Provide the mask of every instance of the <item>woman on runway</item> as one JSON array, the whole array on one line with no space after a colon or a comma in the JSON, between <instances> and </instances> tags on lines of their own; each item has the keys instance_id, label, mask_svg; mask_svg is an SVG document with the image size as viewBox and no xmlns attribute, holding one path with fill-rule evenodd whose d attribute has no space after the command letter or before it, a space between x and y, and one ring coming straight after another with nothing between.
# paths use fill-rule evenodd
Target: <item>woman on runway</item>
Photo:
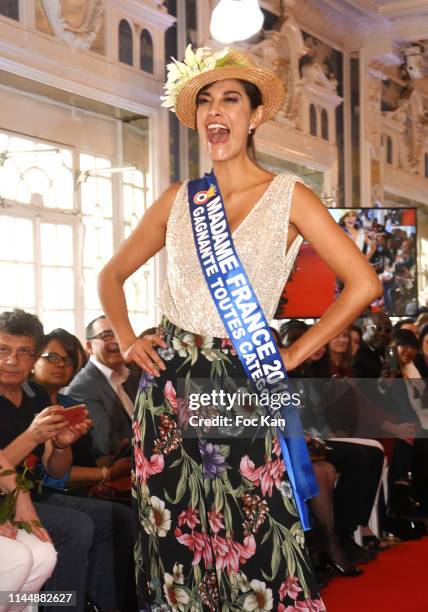
<instances>
[{"instance_id":1,"label":"woman on runway","mask_svg":"<svg viewBox=\"0 0 428 612\"><path fill-rule=\"evenodd\" d=\"M126 361L134 361L144 369L134 415L134 493L138 534L135 551L141 600L148 597L152 609L193 610L325 610L314 580L302 528L308 528L303 500L314 495L313 476L298 436L286 439L272 427L265 428L262 437L250 437L245 427L238 426L239 413L249 408L236 403L227 414L235 416L232 426L217 429L214 437L201 428L191 429L189 397L204 388L234 392L243 387L272 390L272 369L284 390L284 368L293 369L353 321L380 292L379 282L363 254L334 221L317 197L296 176L286 173L275 176L256 164L251 153L254 132L260 124L271 119L284 103L284 85L273 72L256 65L248 55L227 49L214 55L209 49L188 50L184 62L169 64L165 102L189 128L196 129L213 162L213 172L203 179L171 185L147 211L138 226L99 275L100 300L116 334ZM309 241L346 286L322 319L289 348L278 350L267 328L303 237ZM168 253L167 277L161 295L162 319L158 334L138 339L130 324L123 289L125 280L165 245ZM285 411L290 426L299 431L291 405ZM207 415L222 413L222 405L202 407ZM260 417L263 408L257 404L249 409Z\"/></svg>"}]
</instances>

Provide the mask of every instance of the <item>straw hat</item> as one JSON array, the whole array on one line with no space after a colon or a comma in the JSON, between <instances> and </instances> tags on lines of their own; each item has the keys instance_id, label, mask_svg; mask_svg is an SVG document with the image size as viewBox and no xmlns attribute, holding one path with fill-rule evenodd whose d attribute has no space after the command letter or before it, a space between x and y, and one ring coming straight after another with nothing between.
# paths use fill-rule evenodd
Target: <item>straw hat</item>
<instances>
[{"instance_id":1,"label":"straw hat","mask_svg":"<svg viewBox=\"0 0 428 612\"><path fill-rule=\"evenodd\" d=\"M173 58L173 62L167 66L168 72L168 80L164 87L166 95L162 97L163 105L176 113L180 121L190 128L196 129L196 101L198 92L205 86L220 80L229 79L240 79L245 80L257 86L261 92L264 109L262 122L266 122L272 118L284 103L285 97L285 87L280 78L268 69L259 65L247 54L243 52L227 48L220 52L214 54L209 48L200 48L193 52L190 45L186 49L184 62L178 62Z\"/></svg>"}]
</instances>

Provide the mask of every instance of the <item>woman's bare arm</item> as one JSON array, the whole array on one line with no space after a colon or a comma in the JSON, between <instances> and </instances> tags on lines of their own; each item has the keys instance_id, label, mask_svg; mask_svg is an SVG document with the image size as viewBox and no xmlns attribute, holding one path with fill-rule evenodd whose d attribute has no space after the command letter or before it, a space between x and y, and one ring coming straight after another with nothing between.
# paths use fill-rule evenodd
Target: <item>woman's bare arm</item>
<instances>
[{"instance_id":1,"label":"woman's bare arm","mask_svg":"<svg viewBox=\"0 0 428 612\"><path fill-rule=\"evenodd\" d=\"M135 343L137 339L129 320L123 285L127 278L131 275L153 256L163 248L165 241L166 227L172 205L180 187L180 183L176 183L168 188L146 212L133 232L123 243L115 254L102 270L98 278L98 290L104 313L109 320L117 338L122 352L124 353Z\"/></svg>"},{"instance_id":2,"label":"woman's bare arm","mask_svg":"<svg viewBox=\"0 0 428 612\"><path fill-rule=\"evenodd\" d=\"M289 369L296 367L322 346L336 336L354 321L373 300L381 294L382 286L376 274L370 265L366 257L336 223L316 195L302 183L297 182L295 187L290 218L290 222L305 239L310 243L325 262L344 284L344 288L337 299L328 309L317 324L311 328L289 348L281 351L286 365Z\"/></svg>"}]
</instances>

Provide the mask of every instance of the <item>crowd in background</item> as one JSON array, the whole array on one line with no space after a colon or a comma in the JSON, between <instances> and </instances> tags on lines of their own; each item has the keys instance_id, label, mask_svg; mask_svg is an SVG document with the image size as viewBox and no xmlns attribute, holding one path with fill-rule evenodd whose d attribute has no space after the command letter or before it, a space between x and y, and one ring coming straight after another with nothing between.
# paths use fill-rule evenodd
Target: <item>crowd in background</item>
<instances>
[{"instance_id":1,"label":"crowd in background","mask_svg":"<svg viewBox=\"0 0 428 612\"><path fill-rule=\"evenodd\" d=\"M68 331L59 328L46 335L36 316L17 310L0 314L0 466L15 468L36 484L29 493L18 491L15 519L34 526L32 535L17 528L11 517L0 525L0 556L10 560L11 565L0 569L0 590L77 591L77 610L136 610L132 544L131 479L149 467L137 463L131 472L132 411L141 373L125 363L108 320L103 315L87 325L85 347ZM320 587L332 576L358 576L364 572L360 565L375 559L384 546L381 534L393 534L400 539L417 539L425 535L424 519L428 514L428 447L424 411L428 407L425 381L428 370L428 314L393 325L385 312L371 314L360 326L352 325L290 373L301 398L301 417L321 494L310 501L314 527L307 537ZM276 339L281 346L288 347L309 328L305 321L291 320L282 325ZM57 407L67 408L83 402L88 410L84 422L71 426ZM381 528L376 535L368 526L376 500ZM0 475L0 484L6 496L12 489L8 476ZM361 545L354 538L357 529L361 537ZM36 525L39 518L45 531Z\"/></svg>"},{"instance_id":2,"label":"crowd in background","mask_svg":"<svg viewBox=\"0 0 428 612\"><path fill-rule=\"evenodd\" d=\"M382 310L388 314L401 313L408 315L414 314L417 310L416 255L416 246L415 221L410 225L402 225L404 216L413 213L402 209L391 209L387 211L375 209L360 210L348 210L339 220L339 224L366 256L376 272L383 285L383 294L372 306L372 310ZM342 288L340 281L338 281L338 289Z\"/></svg>"}]
</instances>

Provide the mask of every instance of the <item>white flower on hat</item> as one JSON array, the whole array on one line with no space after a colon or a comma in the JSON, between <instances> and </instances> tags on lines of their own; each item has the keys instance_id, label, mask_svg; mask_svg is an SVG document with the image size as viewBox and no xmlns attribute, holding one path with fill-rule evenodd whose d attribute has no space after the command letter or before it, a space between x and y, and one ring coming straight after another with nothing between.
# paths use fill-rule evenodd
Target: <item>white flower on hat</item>
<instances>
[{"instance_id":1,"label":"white flower on hat","mask_svg":"<svg viewBox=\"0 0 428 612\"><path fill-rule=\"evenodd\" d=\"M173 58L171 63L167 65L167 81L164 87L165 95L161 96L162 106L174 111L177 97L184 85L191 79L200 74L214 69L223 63L230 51L228 47L219 52L213 53L211 49L207 47L200 47L194 52L190 43L186 49L183 63Z\"/></svg>"}]
</instances>

